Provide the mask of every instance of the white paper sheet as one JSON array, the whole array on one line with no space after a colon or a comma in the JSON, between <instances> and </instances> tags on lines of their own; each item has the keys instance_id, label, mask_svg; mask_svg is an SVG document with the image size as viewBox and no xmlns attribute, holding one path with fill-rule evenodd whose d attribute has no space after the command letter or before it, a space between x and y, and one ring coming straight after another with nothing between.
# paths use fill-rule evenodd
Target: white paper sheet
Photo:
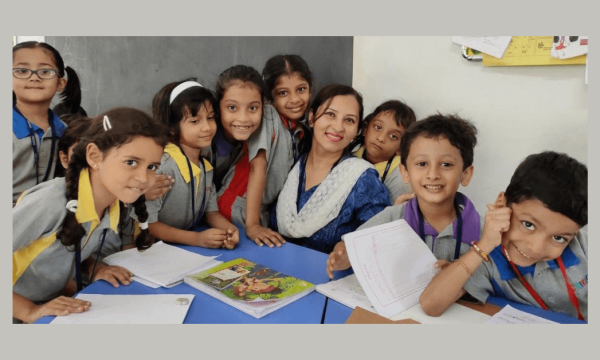
<instances>
[{"instance_id":1,"label":"white paper sheet","mask_svg":"<svg viewBox=\"0 0 600 360\"><path fill-rule=\"evenodd\" d=\"M194 298L193 294L168 294L146 295L109 295L87 294L80 294L75 298L83 300L90 301L92 305L89 310L83 313L71 314L64 316L57 316L50 324L182 324ZM183 298L188 299L188 304L182 305L177 304L178 298Z\"/></svg>"},{"instance_id":2,"label":"white paper sheet","mask_svg":"<svg viewBox=\"0 0 600 360\"><path fill-rule=\"evenodd\" d=\"M483 324L492 317L490 316L462 305L454 303L439 317L432 317L425 314L419 304L418 304L403 312L392 317L391 320L398 320L410 318L424 324Z\"/></svg>"},{"instance_id":3,"label":"white paper sheet","mask_svg":"<svg viewBox=\"0 0 600 360\"><path fill-rule=\"evenodd\" d=\"M391 317L417 304L420 295L437 271L433 266L437 260L425 244L404 220L396 221L347 234L343 236L350 261L358 280L369 299L379 314L386 317Z\"/></svg>"},{"instance_id":4,"label":"white paper sheet","mask_svg":"<svg viewBox=\"0 0 600 360\"><path fill-rule=\"evenodd\" d=\"M452 36L452 42L465 46L466 46L497 58L502 58L511 40L512 36L486 36L482 37L466 36Z\"/></svg>"},{"instance_id":5,"label":"white paper sheet","mask_svg":"<svg viewBox=\"0 0 600 360\"><path fill-rule=\"evenodd\" d=\"M162 242L157 242L150 248L141 252L134 248L129 250L121 251L104 258L104 262L110 265L116 265L126 268L139 278L166 287L181 281L185 275L197 272L216 265L216 256L209 257L190 252Z\"/></svg>"},{"instance_id":6,"label":"white paper sheet","mask_svg":"<svg viewBox=\"0 0 600 360\"><path fill-rule=\"evenodd\" d=\"M497 313L486 322L486 324L557 324L556 322L545 319L519 310L507 305L501 311Z\"/></svg>"},{"instance_id":7,"label":"white paper sheet","mask_svg":"<svg viewBox=\"0 0 600 360\"><path fill-rule=\"evenodd\" d=\"M316 291L330 298L343 304L344 305L353 309L357 306L375 313L378 313L369 300L366 294L362 288L355 274L353 274L340 279L316 286Z\"/></svg>"}]
</instances>

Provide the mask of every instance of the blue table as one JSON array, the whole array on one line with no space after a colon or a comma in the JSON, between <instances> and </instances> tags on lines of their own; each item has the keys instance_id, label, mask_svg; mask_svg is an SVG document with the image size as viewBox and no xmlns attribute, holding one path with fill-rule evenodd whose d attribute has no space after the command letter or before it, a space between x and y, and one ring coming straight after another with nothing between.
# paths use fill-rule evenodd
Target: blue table
<instances>
[{"instance_id":1,"label":"blue table","mask_svg":"<svg viewBox=\"0 0 600 360\"><path fill-rule=\"evenodd\" d=\"M543 318L563 324L585 324L587 322L559 313L544 310L533 306L517 303L503 298L493 297L489 297L487 302L494 305L502 307L509 305L517 309ZM353 310L350 308L330 298L329 297L327 304L324 321L325 324L343 324L349 317Z\"/></svg>"},{"instance_id":2,"label":"blue table","mask_svg":"<svg viewBox=\"0 0 600 360\"><path fill-rule=\"evenodd\" d=\"M169 289L163 288L153 289L136 282L126 286L122 285L118 288L114 288L106 281L97 281L84 289L80 293L93 294L194 294L195 296L185 319L184 323L202 323L206 324L223 323L275 323L318 324L322 323L322 317L325 306L326 298L315 291L296 301L259 319L255 318L236 309L184 283L180 284ZM183 249L203 255L208 256L222 255L216 259L224 262L239 258L247 259L310 282L316 285L329 281L326 271L326 260L329 255L289 243L283 245L279 248L260 247L247 238L244 231L240 229L240 242L234 250L220 249L208 249L197 247L177 245ZM53 320L55 316L48 316L40 319L35 323L46 324Z\"/></svg>"}]
</instances>

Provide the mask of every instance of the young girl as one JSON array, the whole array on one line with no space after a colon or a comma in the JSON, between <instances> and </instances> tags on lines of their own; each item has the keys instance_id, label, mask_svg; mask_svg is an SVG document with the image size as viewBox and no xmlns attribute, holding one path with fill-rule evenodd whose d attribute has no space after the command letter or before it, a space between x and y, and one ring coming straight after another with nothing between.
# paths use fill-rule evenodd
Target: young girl
<instances>
[{"instance_id":1,"label":"young girl","mask_svg":"<svg viewBox=\"0 0 600 360\"><path fill-rule=\"evenodd\" d=\"M304 120L305 114L309 104L313 86L312 74L306 62L299 55L277 55L268 60L262 72L262 75L267 87L267 100L275 107L284 127L286 131L290 133L289 140L289 144L292 150L293 159L291 167L298 159L302 151L299 147L303 132L300 122Z\"/></svg>"},{"instance_id":2,"label":"young girl","mask_svg":"<svg viewBox=\"0 0 600 360\"><path fill-rule=\"evenodd\" d=\"M313 132L307 132L302 142L308 142L306 148L308 153L303 155L293 168L278 199L277 206L271 214L270 225L291 241L306 247L327 253L331 252L335 244L340 241L342 235L352 231L390 204L388 191L379 179L379 175L372 165L362 159L351 156L350 151L351 143L357 134L363 114L362 96L355 90L347 85L330 85L323 88L316 96L309 109L309 125Z\"/></svg>"},{"instance_id":3,"label":"young girl","mask_svg":"<svg viewBox=\"0 0 600 360\"><path fill-rule=\"evenodd\" d=\"M267 228L268 220L268 212L282 188L289 169L292 163L291 147L284 142L290 134L282 131L281 122L275 109L270 106L263 107L266 88L261 76L254 68L237 64L220 74L216 84L217 110L219 119L217 132L209 155L215 168L215 183L218 193L218 204L220 212L228 219L238 226L245 227L247 236L258 245L279 246L285 242L281 235Z\"/></svg>"},{"instance_id":4,"label":"young girl","mask_svg":"<svg viewBox=\"0 0 600 360\"><path fill-rule=\"evenodd\" d=\"M387 208L375 216L358 229L363 229L391 222L403 218L432 251L436 258L451 261L468 251L470 243L479 239L480 225L480 217L471 201L458 191L460 185L466 186L470 183L474 170L473 161L477 130L471 123L458 117L438 114L414 123L403 135L401 143L401 170L403 181L410 184L415 193L415 197L404 204ZM351 267L344 243L340 241L327 260L327 273L332 278L334 270L344 270Z\"/></svg>"},{"instance_id":5,"label":"young girl","mask_svg":"<svg viewBox=\"0 0 600 360\"><path fill-rule=\"evenodd\" d=\"M63 60L58 51L48 44L32 41L19 44L13 47L13 206L22 192L40 183L53 178L58 157L56 142L63 134L66 126L50 109L51 102L55 94L60 93L65 103L69 103L74 109L78 109L81 99L80 84L76 72L70 67L65 67Z\"/></svg>"},{"instance_id":6,"label":"young girl","mask_svg":"<svg viewBox=\"0 0 600 360\"><path fill-rule=\"evenodd\" d=\"M225 247L232 250L239 241L238 229L222 215L218 211L216 191L213 182L213 169L209 161L205 160L201 155L202 149L209 148L216 131L215 112L216 100L211 92L192 79L176 82L165 85L153 98L153 117L168 127L170 142L166 147L161 161L161 173L169 175L175 179L172 189L163 197L147 203L149 230L152 235L165 241L211 248ZM193 231L203 216L211 229L200 232Z\"/></svg>"},{"instance_id":7,"label":"young girl","mask_svg":"<svg viewBox=\"0 0 600 360\"><path fill-rule=\"evenodd\" d=\"M85 262L100 253L108 232L118 233L120 210L119 201L130 204L142 223L142 232L135 242L139 250L151 246L154 239L148 232L146 222L147 215L143 193L153 184L166 141L162 127L141 111L129 108L117 108L109 111L95 119L90 129L74 149L65 178L58 178L38 185L26 192L13 210L13 317L26 322L33 322L45 315L61 315L88 310L91 303L60 296L65 285L74 271L80 290L82 267L87 269L91 279L104 279L118 286L116 280L127 285L131 280L132 274L124 268L97 265L92 261Z\"/></svg>"},{"instance_id":8,"label":"young girl","mask_svg":"<svg viewBox=\"0 0 600 360\"><path fill-rule=\"evenodd\" d=\"M389 100L380 105L370 114L366 117L363 123L363 132L356 141L363 144L353 155L363 158L373 164L380 174L380 178L390 193L390 200L394 205L398 205L414 197L411 191L410 185L403 182L399 169L400 159L400 144L402 135L409 126L417 121L413 110L401 101L395 100Z\"/></svg>"}]
</instances>

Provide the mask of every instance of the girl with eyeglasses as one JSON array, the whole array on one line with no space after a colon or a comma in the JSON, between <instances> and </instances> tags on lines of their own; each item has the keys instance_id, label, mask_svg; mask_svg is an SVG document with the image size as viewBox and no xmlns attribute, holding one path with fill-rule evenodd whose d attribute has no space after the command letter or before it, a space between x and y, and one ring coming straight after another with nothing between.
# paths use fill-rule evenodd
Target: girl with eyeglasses
<instances>
[{"instance_id":1,"label":"girl with eyeglasses","mask_svg":"<svg viewBox=\"0 0 600 360\"><path fill-rule=\"evenodd\" d=\"M40 183L53 178L58 158L57 140L64 134L66 126L50 108L51 101L56 93L60 94L63 100L61 103L70 108L74 114L80 108L81 94L79 78L73 69L65 66L62 57L55 48L45 43L30 41L13 46L13 207L22 192Z\"/></svg>"}]
</instances>

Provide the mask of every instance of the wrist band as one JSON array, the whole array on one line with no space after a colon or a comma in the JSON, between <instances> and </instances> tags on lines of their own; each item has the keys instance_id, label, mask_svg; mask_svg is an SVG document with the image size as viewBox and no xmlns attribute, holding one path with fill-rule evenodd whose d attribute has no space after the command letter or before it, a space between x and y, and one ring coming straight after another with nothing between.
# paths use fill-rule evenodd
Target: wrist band
<instances>
[{"instance_id":1,"label":"wrist band","mask_svg":"<svg viewBox=\"0 0 600 360\"><path fill-rule=\"evenodd\" d=\"M454 262L458 262L464 267L467 272L468 272L469 276L472 276L472 272L471 271L464 262L461 261L463 260L457 259L455 260L454 261Z\"/></svg>"},{"instance_id":2,"label":"wrist band","mask_svg":"<svg viewBox=\"0 0 600 360\"><path fill-rule=\"evenodd\" d=\"M484 252L477 246L477 242L473 241L472 243L471 241L471 245L478 254L482 257L485 262L489 262L489 258L488 255Z\"/></svg>"}]
</instances>

